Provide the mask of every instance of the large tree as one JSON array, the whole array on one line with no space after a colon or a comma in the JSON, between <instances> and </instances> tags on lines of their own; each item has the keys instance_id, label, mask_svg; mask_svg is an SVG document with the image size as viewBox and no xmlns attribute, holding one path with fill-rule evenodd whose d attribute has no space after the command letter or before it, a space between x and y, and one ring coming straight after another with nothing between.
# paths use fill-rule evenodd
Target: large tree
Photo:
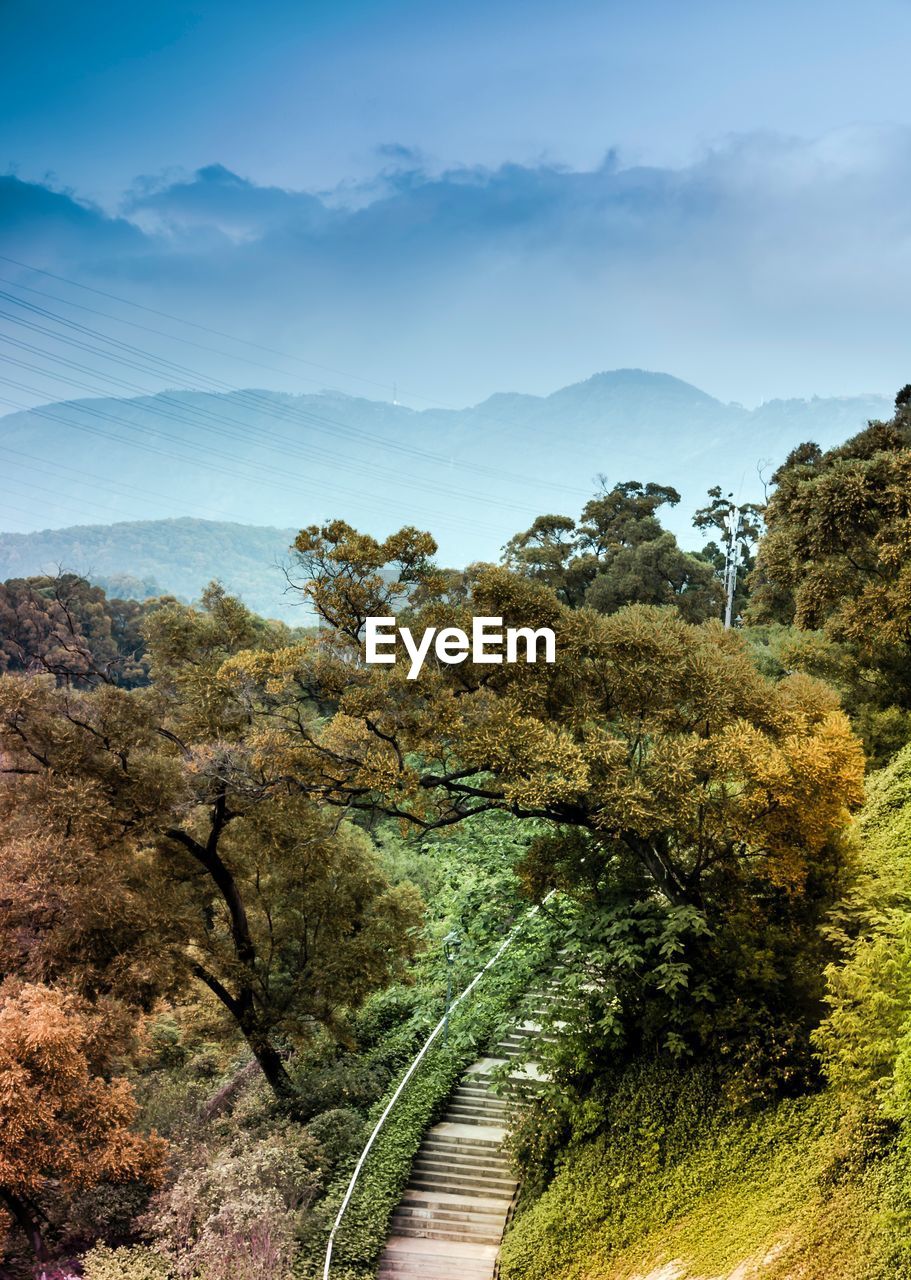
<instances>
[{"instance_id":1,"label":"large tree","mask_svg":"<svg viewBox=\"0 0 911 1280\"><path fill-rule=\"evenodd\" d=\"M513 570L551 588L563 603L576 608L584 604L608 614L630 603L673 605L690 621L698 621L721 613L722 597L712 565L680 549L673 534L663 529L656 513L664 505L677 505L681 496L672 487L630 481L602 489L584 507L578 522L561 515L540 515L527 530L515 535L504 548L504 562Z\"/></svg>"},{"instance_id":2,"label":"large tree","mask_svg":"<svg viewBox=\"0 0 911 1280\"><path fill-rule=\"evenodd\" d=\"M829 639L850 649L859 668L858 677L871 685L878 679L890 690L892 701L911 708L911 405L900 394L892 421L876 422L841 446L824 452L812 443L799 446L772 478L776 486L766 511L767 532L760 545L754 577L754 599L750 612L752 621L792 623L804 630L822 630Z\"/></svg>"},{"instance_id":3,"label":"large tree","mask_svg":"<svg viewBox=\"0 0 911 1280\"><path fill-rule=\"evenodd\" d=\"M241 696L218 674L223 662L239 649L286 637L283 628L270 633L221 590L212 590L201 612L174 604L156 610L149 624L149 650L154 683L147 689L125 690L103 682L78 690L45 676L6 676L0 680L0 801L4 855L0 867L0 953L7 970L35 980L63 980L92 999L112 998L138 1007L193 980L204 984L247 1041L275 1092L287 1098L293 1093L281 1052L281 1041L336 1022L340 1012L396 973L415 946L419 903L408 887L390 888L367 836L276 775L262 724L254 726Z\"/></svg>"},{"instance_id":4,"label":"large tree","mask_svg":"<svg viewBox=\"0 0 911 1280\"><path fill-rule=\"evenodd\" d=\"M562 603L551 589L506 569L480 565L468 573L455 599L428 560L396 601L400 622L418 635L425 627L470 629L472 616L502 617L507 625L555 630L555 663L445 663L431 656L415 680L408 677L408 663L366 665L358 637L362 617L390 612L389 588L348 556L348 546L363 554L364 536L337 524L308 533L302 557L313 600L328 625L321 634L290 648L233 655L221 673L243 699L261 737L263 769L332 805L370 812L382 810L421 828L453 826L472 814L494 809L549 823L559 840L528 872L536 890L569 880L631 884L638 903L661 902L735 941L728 920L748 921L761 953L763 924L771 912L790 929L805 897L814 904L798 925L808 937L842 885L847 858L841 837L862 794L863 754L831 689L804 675L773 681L758 673L741 638L715 622L688 625L674 609L631 605L608 616ZM779 950L797 965L796 946Z\"/></svg>"}]
</instances>

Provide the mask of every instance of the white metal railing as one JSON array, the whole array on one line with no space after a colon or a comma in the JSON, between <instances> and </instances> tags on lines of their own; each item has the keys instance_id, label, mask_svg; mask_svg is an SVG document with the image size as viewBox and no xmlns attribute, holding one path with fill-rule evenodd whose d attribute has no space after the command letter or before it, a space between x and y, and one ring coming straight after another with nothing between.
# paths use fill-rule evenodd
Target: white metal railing
<instances>
[{"instance_id":1,"label":"white metal railing","mask_svg":"<svg viewBox=\"0 0 911 1280\"><path fill-rule=\"evenodd\" d=\"M328 1239L322 1280L329 1280L334 1240L353 1195L357 1181L372 1147L395 1104L419 1066L431 1046L446 1025L450 1014L472 991L484 975L492 968L525 926L554 895L558 890L550 891L540 903L531 908L507 936L495 953L459 995L447 1007L446 1012L434 1028L407 1070L372 1131L355 1167Z\"/></svg>"}]
</instances>

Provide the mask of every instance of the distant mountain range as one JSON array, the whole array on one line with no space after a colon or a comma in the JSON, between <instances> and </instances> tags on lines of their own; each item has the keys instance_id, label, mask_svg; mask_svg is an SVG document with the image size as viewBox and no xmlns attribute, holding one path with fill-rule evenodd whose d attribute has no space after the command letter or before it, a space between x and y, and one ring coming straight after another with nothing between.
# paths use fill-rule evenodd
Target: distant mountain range
<instances>
[{"instance_id":1,"label":"distant mountain range","mask_svg":"<svg viewBox=\"0 0 911 1280\"><path fill-rule=\"evenodd\" d=\"M411 408L333 393L297 396L258 390L219 394L179 390L130 399L90 399L46 405L0 417L0 530L20 531L0 537L0 576L34 571L51 563L112 575L153 576L160 586L193 598L210 577L220 575L266 613L282 609L281 572L273 566L299 527L338 516L380 536L408 522L432 530L441 545L440 559L451 566L496 557L505 541L543 511L576 514L603 474L609 483L631 479L672 484L684 495L679 508L663 516L686 544L699 544L689 520L710 485L719 484L745 498L762 498L759 466L768 474L795 445L810 438L827 447L861 429L869 418L891 416L891 400L879 395L803 400L772 400L753 410L721 402L675 377L636 369L602 373L543 397L504 392L465 410Z\"/></svg>"}]
</instances>

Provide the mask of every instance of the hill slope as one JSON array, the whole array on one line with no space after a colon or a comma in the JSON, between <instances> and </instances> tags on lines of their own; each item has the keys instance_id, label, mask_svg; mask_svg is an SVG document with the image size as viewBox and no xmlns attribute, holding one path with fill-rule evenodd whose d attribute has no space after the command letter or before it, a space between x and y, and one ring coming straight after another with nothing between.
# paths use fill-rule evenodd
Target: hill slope
<instances>
[{"instance_id":1,"label":"hill slope","mask_svg":"<svg viewBox=\"0 0 911 1280\"><path fill-rule=\"evenodd\" d=\"M0 580L54 572L59 568L78 573L105 587L110 595L143 597L168 592L192 602L210 580L217 578L258 613L271 617L280 617L294 625L306 625L311 615L283 590L287 584L280 566L285 561L295 530L179 518L170 520L122 522L109 525L79 526L26 534L0 533Z\"/></svg>"}]
</instances>

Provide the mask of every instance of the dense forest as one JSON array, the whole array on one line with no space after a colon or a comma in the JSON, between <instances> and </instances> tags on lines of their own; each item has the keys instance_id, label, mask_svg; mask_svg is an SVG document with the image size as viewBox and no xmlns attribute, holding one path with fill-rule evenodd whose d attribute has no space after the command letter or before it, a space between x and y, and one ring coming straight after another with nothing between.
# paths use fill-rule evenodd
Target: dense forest
<instances>
[{"instance_id":1,"label":"dense forest","mask_svg":"<svg viewBox=\"0 0 911 1280\"><path fill-rule=\"evenodd\" d=\"M60 569L83 576L112 596L145 600L167 593L187 602L197 601L209 581L217 578L255 612L297 624L303 615L314 621L300 595L286 595L287 582L283 569L294 530L183 517L170 519L124 521L106 525L85 525L26 533L0 533L0 578L15 579L53 574Z\"/></svg>"},{"instance_id":2,"label":"dense forest","mask_svg":"<svg viewBox=\"0 0 911 1280\"><path fill-rule=\"evenodd\" d=\"M441 568L432 534L409 526L380 541L338 520L297 532L290 581L321 626L302 630L259 617L215 581L195 606L164 594L124 599L72 574L14 578L0 586L0 1274L14 1280L310 1280L321 1275L328 1235L367 1137L446 1005L516 929L518 940L459 1007L403 1093L368 1158L336 1242L332 1280L372 1278L418 1146L464 1070L510 1023L525 993L560 973L564 998L539 1046L547 1072L515 1111L508 1147L522 1186L498 1262L501 1280L620 1280L628 1276L911 1280L911 386L902 389L893 415L831 450L801 444L774 471L765 507L740 506L716 487L692 518L707 540L698 554L683 550L660 516L681 500L666 478L601 486L577 515L543 513L487 563ZM413 629L467 627L476 615L556 633L555 663L426 662L419 673L363 662L364 619L393 614Z\"/></svg>"}]
</instances>

